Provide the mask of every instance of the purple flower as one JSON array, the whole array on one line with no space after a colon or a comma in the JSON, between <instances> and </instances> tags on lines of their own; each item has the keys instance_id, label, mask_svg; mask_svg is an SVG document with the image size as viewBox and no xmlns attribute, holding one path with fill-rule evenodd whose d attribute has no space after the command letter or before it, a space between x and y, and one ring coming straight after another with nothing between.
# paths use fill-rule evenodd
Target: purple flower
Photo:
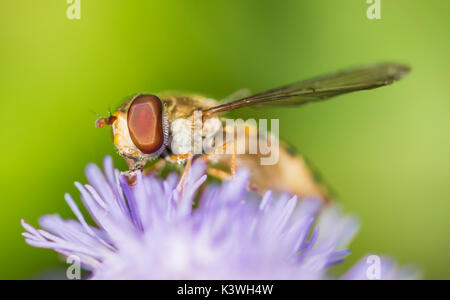
<instances>
[{"instance_id":1,"label":"purple flower","mask_svg":"<svg viewBox=\"0 0 450 300\"><path fill-rule=\"evenodd\" d=\"M77 256L85 268L91 270L91 279L329 279L327 268L342 261L349 253L347 246L358 230L358 221L353 216L344 216L335 206L321 207L320 199L308 198L298 200L296 196L281 195L276 197L269 191L262 198L247 190L249 175L245 169L239 170L233 180L217 185L207 184L202 193L198 190L206 182L205 165L200 162L194 163L186 179L184 189L177 185L178 179L174 174L163 180L138 173L136 184L130 186L124 176L114 169L111 157L106 157L104 161L104 175L96 165L88 165L86 172L90 185L75 184L81 194L81 200L97 226L93 227L86 222L77 205L70 195L66 194L65 199L78 220L64 220L57 215L46 215L39 220L44 230L39 230L22 221L23 226L27 232L23 233L27 243L36 247L52 249L65 256ZM400 271L386 260L381 258L381 279L410 278L413 273L406 271ZM342 278L347 279L368 279L367 271L371 264L363 260Z\"/></svg>"}]
</instances>

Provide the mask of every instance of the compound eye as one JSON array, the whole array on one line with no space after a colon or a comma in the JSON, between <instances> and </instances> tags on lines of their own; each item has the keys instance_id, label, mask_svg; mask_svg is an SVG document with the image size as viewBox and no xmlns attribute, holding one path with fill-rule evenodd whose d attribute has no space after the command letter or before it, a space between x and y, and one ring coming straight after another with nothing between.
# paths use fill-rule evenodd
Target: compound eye
<instances>
[{"instance_id":1,"label":"compound eye","mask_svg":"<svg viewBox=\"0 0 450 300\"><path fill-rule=\"evenodd\" d=\"M138 149L145 154L151 154L157 151L162 147L164 142L163 121L163 108L161 100L157 96L151 95L140 95L135 98L129 108L127 119L129 133L133 142Z\"/></svg>"}]
</instances>

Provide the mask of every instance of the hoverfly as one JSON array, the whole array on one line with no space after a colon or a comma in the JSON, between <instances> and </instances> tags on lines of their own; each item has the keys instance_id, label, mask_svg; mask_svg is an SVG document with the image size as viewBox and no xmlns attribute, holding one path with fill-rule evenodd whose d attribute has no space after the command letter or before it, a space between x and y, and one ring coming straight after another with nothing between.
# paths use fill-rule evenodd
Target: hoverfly
<instances>
[{"instance_id":1,"label":"hoverfly","mask_svg":"<svg viewBox=\"0 0 450 300\"><path fill-rule=\"evenodd\" d=\"M190 131L193 126L193 113L201 113L203 124L208 123L210 132L214 135L223 130L221 114L244 107L287 106L296 106L328 99L340 95L362 90L368 90L391 84L411 72L408 66L392 63L383 63L343 71L291 84L232 101L218 101L195 95L185 95L167 94L161 95L139 94L129 99L115 112L106 118L101 118L96 121L96 127L112 126L114 144L120 155L124 157L129 167L128 175L143 169L148 161L161 158L152 168L157 169L167 162L177 162L188 169L194 156L190 153L175 155L173 149L191 145L192 139L174 140L174 136L181 131ZM207 171L210 175L224 179L233 174L236 166L244 166L250 169L252 186L260 190L269 189L294 193L300 196L319 196L326 199L328 193L326 188L315 176L302 156L294 154L286 146L280 145L278 163L264 166L258 163L258 155L239 155L233 154L222 155L214 161L222 167L208 167ZM256 128L246 127L246 135L254 134ZM178 122L180 118L188 121ZM212 156L206 155L207 160Z\"/></svg>"}]
</instances>

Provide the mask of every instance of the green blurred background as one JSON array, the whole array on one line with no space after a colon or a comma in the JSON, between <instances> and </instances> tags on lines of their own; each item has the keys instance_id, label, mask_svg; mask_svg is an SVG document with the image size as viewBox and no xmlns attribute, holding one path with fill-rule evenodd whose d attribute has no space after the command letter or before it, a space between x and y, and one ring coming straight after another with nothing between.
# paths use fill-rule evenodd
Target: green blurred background
<instances>
[{"instance_id":1,"label":"green blurred background","mask_svg":"<svg viewBox=\"0 0 450 300\"><path fill-rule=\"evenodd\" d=\"M337 100L296 109L244 110L234 116L280 118L280 137L293 144L313 162L337 193L345 211L359 215L362 221L362 230L352 245L353 252L348 263L352 263L366 253L390 254L401 263L414 263L423 269L426 278L450 278L450 116L450 33L450 1L382 0L382 20L367 20L365 0L320 0L264 1L260 0L186 1L141 1L81 0L81 20L70 20L66 16L66 0L2 0L0 11L0 91L2 124L0 128L1 186L0 220L1 224L0 278L34 278L41 271L61 266L54 252L28 247L21 236L20 217L36 226L39 215L58 212L65 216L71 216L62 196L66 191L78 196L72 181L84 181L84 166L90 162L100 163L105 154L112 154L119 168L124 168L123 162L113 150L109 130L94 129L95 111L105 116L109 108L116 108L126 96L140 92L156 92L167 89L198 92L220 99L241 88L258 91L350 66L369 62L396 61L407 63L414 67L411 75L395 85L374 91L358 93L342 97Z\"/></svg>"}]
</instances>

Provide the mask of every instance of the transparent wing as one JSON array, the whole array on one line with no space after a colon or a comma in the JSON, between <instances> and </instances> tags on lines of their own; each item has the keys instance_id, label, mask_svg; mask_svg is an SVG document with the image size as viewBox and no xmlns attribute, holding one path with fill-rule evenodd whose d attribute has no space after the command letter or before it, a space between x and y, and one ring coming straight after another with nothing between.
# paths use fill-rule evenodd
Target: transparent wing
<instances>
[{"instance_id":1,"label":"transparent wing","mask_svg":"<svg viewBox=\"0 0 450 300\"><path fill-rule=\"evenodd\" d=\"M224 98L219 101L222 103L227 103L235 101L239 99L240 99L251 96L251 91L248 89L245 88L243 89L238 90Z\"/></svg>"},{"instance_id":2,"label":"transparent wing","mask_svg":"<svg viewBox=\"0 0 450 300\"><path fill-rule=\"evenodd\" d=\"M268 106L272 105L281 106L300 105L308 103L328 99L337 96L357 91L378 88L392 83L399 80L409 73L410 69L408 66L394 63L383 63L375 65L356 68L295 83L230 102L226 103L210 108L204 109L204 114L207 115L234 110L242 107L251 106Z\"/></svg>"}]
</instances>

